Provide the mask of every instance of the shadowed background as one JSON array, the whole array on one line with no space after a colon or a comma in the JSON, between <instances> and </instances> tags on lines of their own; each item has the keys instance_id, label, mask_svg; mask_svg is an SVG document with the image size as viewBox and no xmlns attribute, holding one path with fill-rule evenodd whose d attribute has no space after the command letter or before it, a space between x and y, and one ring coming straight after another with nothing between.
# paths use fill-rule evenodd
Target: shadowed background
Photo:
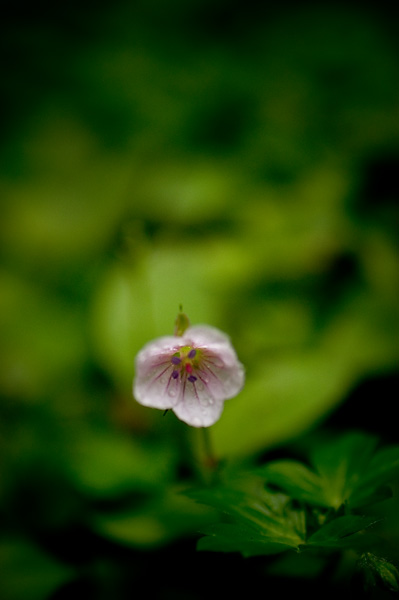
<instances>
[{"instance_id":1,"label":"shadowed background","mask_svg":"<svg viewBox=\"0 0 399 600\"><path fill-rule=\"evenodd\" d=\"M197 532L210 517L208 512L177 493L193 475L198 433L160 411L139 407L131 395L135 353L150 339L170 333L180 303L193 323L207 323L228 332L247 371L247 383L240 396L227 402L221 420L210 430L217 454L228 461L253 459L295 441L322 426L338 429L361 426L388 441L398 441L391 405L397 391L398 323L398 181L399 161L398 42L394 21L383 3L366 6L355 3L251 5L234 2L195 0L191 3L151 1L101 3L94 8L74 1L65 6L6 2L1 25L0 136L0 456L2 475L0 484L2 595L6 600L59 598L84 591L86 598L126 598L157 569L160 575L151 585L163 597L203 597L201 587L190 584L191 570L177 581L172 562L181 560L181 545L192 553L192 570L238 570L237 578L263 581L260 563L194 553Z\"/></svg>"}]
</instances>

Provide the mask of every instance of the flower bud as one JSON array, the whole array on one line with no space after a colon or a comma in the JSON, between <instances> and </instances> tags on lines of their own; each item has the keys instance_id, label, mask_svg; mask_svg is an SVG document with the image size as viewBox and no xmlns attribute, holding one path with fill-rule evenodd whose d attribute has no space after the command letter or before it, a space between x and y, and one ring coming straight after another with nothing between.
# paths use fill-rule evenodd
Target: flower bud
<instances>
[{"instance_id":1,"label":"flower bud","mask_svg":"<svg viewBox=\"0 0 399 600\"><path fill-rule=\"evenodd\" d=\"M182 307L180 307L180 309L179 313L176 318L175 322L175 326L174 335L177 336L183 336L184 332L189 328L190 324L189 320L187 316L187 315L182 312Z\"/></svg>"}]
</instances>

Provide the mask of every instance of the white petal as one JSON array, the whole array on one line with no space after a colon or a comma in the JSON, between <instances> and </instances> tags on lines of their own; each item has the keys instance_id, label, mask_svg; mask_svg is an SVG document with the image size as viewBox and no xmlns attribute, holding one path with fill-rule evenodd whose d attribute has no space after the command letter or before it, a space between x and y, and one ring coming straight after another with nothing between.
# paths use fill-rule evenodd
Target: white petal
<instances>
[{"instance_id":1,"label":"white petal","mask_svg":"<svg viewBox=\"0 0 399 600\"><path fill-rule=\"evenodd\" d=\"M223 401L219 399L215 399L210 391L208 386L203 384L199 378L196 382L189 382L188 380L183 384L184 388L180 401L173 409L177 417L189 425L196 427L208 427L214 424L220 417L223 410Z\"/></svg>"},{"instance_id":2,"label":"white petal","mask_svg":"<svg viewBox=\"0 0 399 600\"><path fill-rule=\"evenodd\" d=\"M173 367L171 359L176 347L176 338L172 336L160 338L148 344L141 350L137 356L135 361L136 371L133 387L133 392L134 396L138 402L144 405L162 409L171 408L179 399L180 387L179 380L172 377Z\"/></svg>"},{"instance_id":3,"label":"white petal","mask_svg":"<svg viewBox=\"0 0 399 600\"><path fill-rule=\"evenodd\" d=\"M145 360L152 356L156 356L169 353L172 355L176 349L184 345L181 337L173 336L163 336L156 339L147 343L140 351L136 358L136 366L138 361L140 361L140 364Z\"/></svg>"},{"instance_id":4,"label":"white petal","mask_svg":"<svg viewBox=\"0 0 399 600\"><path fill-rule=\"evenodd\" d=\"M179 390L176 386L176 381L171 376L171 369L168 372L156 377L150 376L147 378L136 378L133 389L133 393L136 400L143 405L161 409L172 408L177 401L178 400Z\"/></svg>"},{"instance_id":5,"label":"white petal","mask_svg":"<svg viewBox=\"0 0 399 600\"><path fill-rule=\"evenodd\" d=\"M197 325L188 328L183 336L185 343L192 346L208 346L214 344L226 343L231 346L230 338L227 335L216 328L205 325Z\"/></svg>"},{"instance_id":6,"label":"white petal","mask_svg":"<svg viewBox=\"0 0 399 600\"><path fill-rule=\"evenodd\" d=\"M185 333L184 337L188 344L205 349L204 355L209 357L209 363L205 370L207 371L211 381L213 380L215 389L214 392L220 398L227 399L236 395L243 387L245 375L243 366L239 361L228 336L217 329L206 325L200 325L189 328Z\"/></svg>"},{"instance_id":7,"label":"white petal","mask_svg":"<svg viewBox=\"0 0 399 600\"><path fill-rule=\"evenodd\" d=\"M200 372L203 380L207 382L210 389L215 398L219 398L225 400L233 397L239 393L244 385L245 373L243 365L238 360L233 349L219 348L213 346L212 351L207 350L201 363L201 368Z\"/></svg>"}]
</instances>

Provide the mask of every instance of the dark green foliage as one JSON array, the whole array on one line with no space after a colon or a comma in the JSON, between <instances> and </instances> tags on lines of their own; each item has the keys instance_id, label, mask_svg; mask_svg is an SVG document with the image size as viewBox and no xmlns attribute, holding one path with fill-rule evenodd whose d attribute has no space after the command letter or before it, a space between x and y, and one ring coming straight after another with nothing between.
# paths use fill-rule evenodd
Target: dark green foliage
<instances>
[{"instance_id":1,"label":"dark green foliage","mask_svg":"<svg viewBox=\"0 0 399 600\"><path fill-rule=\"evenodd\" d=\"M316 532L307 539L307 545L312 546L335 548L356 547L364 543L362 537L366 529L377 522L375 517L366 517L355 515L347 515L334 518L326 524L321 526Z\"/></svg>"},{"instance_id":2,"label":"dark green foliage","mask_svg":"<svg viewBox=\"0 0 399 600\"><path fill-rule=\"evenodd\" d=\"M391 562L370 552L389 552L390 545L385 538L390 528L394 544L397 521L392 510L381 509L381 500L387 496L397 505L394 489L398 482L399 466L399 446L376 449L378 441L375 437L361 433L349 433L322 444L317 443L310 453L311 467L296 461L275 461L237 475L220 473L221 482L212 487L189 492L189 496L197 501L218 509L223 514L222 521L201 530L206 535L198 541L198 549L225 552L239 552L244 556L277 554L293 549L300 553L310 553L310 569L314 568L314 551L324 552L325 562L329 553L335 554L340 551L353 551L360 557L359 566L364 570L371 560L373 571L391 590L397 586L397 570ZM293 557L288 564L295 563Z\"/></svg>"},{"instance_id":3,"label":"dark green foliage","mask_svg":"<svg viewBox=\"0 0 399 600\"><path fill-rule=\"evenodd\" d=\"M399 571L394 565L385 559L374 555L372 553L366 552L361 557L359 563L359 567L364 571L367 587L371 587L376 585L376 583L381 582L390 590L395 592L399 592Z\"/></svg>"},{"instance_id":4,"label":"dark green foliage","mask_svg":"<svg viewBox=\"0 0 399 600\"><path fill-rule=\"evenodd\" d=\"M304 511L300 509L295 509L291 506L289 497L284 494L278 494L270 492L264 488L260 479L251 477L240 482L238 487L236 481L234 487L222 486L210 489L201 489L188 494L197 501L211 506L218 509L232 519L230 523L221 523L211 526L205 532L209 537L200 540L199 549L206 550L239 551L245 556L260 554L272 554L291 548L297 548L305 541L305 518Z\"/></svg>"},{"instance_id":5,"label":"dark green foliage","mask_svg":"<svg viewBox=\"0 0 399 600\"><path fill-rule=\"evenodd\" d=\"M353 508L364 506L371 503L375 494L379 493L384 485L392 481L399 473L399 446L384 448L374 452L378 440L374 437L359 433L349 433L336 440L322 444L312 453L310 458L311 468L301 463L294 461L275 461L260 468L258 473L264 476L268 484L273 484L279 486L297 500L303 501L315 506L338 509L342 504L346 503Z\"/></svg>"}]
</instances>

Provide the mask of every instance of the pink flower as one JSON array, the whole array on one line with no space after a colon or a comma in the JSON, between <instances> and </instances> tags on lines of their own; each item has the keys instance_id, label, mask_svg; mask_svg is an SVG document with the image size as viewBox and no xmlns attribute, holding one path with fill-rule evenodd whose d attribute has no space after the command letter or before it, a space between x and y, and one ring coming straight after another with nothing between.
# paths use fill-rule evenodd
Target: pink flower
<instances>
[{"instance_id":1,"label":"pink flower","mask_svg":"<svg viewBox=\"0 0 399 600\"><path fill-rule=\"evenodd\" d=\"M225 400L234 397L242 389L244 382L244 370L227 335L210 326L200 325L189 327L184 331L183 335L165 336L148 343L136 356L136 373L133 390L136 400L143 405L165 410L172 409L179 419L195 427L209 427L220 418Z\"/></svg>"}]
</instances>

